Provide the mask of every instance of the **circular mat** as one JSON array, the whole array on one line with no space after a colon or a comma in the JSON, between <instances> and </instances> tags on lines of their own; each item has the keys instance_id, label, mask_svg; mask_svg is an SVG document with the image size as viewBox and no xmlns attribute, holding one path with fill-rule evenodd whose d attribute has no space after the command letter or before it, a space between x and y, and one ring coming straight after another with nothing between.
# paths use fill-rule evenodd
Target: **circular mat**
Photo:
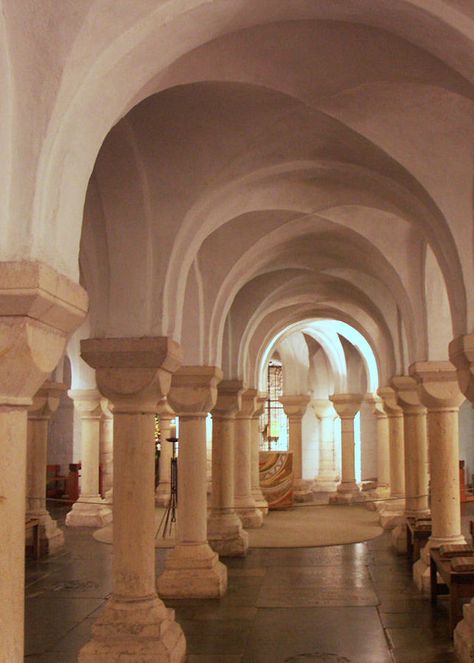
<instances>
[{"instance_id":1,"label":"circular mat","mask_svg":"<svg viewBox=\"0 0 474 663\"><path fill-rule=\"evenodd\" d=\"M379 514L359 505L348 506L334 505L306 505L280 511L271 511L265 519L263 528L248 530L250 548L282 548L313 547L354 543L372 539L383 533L383 529L379 526ZM174 537L163 538L158 530L164 513L164 509L157 509L155 518L157 535L155 545L159 548L174 548ZM94 538L103 543L112 544L113 525L111 524L93 533Z\"/></svg>"}]
</instances>

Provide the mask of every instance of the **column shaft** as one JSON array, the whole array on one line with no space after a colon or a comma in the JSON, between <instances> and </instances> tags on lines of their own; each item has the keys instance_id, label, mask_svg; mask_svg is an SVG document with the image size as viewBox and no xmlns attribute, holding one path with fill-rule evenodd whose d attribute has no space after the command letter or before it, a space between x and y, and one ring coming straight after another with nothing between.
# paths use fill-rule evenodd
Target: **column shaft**
<instances>
[{"instance_id":1,"label":"column shaft","mask_svg":"<svg viewBox=\"0 0 474 663\"><path fill-rule=\"evenodd\" d=\"M341 481L337 488L336 494L330 496L330 502L336 503L341 502L349 502L360 499L360 491L355 480L355 453L354 420L355 416L360 408L363 396L360 394L335 394L329 398L333 403L337 413L341 419L341 436L342 456Z\"/></svg>"},{"instance_id":2,"label":"column shaft","mask_svg":"<svg viewBox=\"0 0 474 663\"><path fill-rule=\"evenodd\" d=\"M156 505L164 506L168 506L171 496L171 471L172 443L167 441L171 436L171 422L175 416L168 404L165 402L159 405L160 442L159 477L159 483L156 489L155 496Z\"/></svg>"},{"instance_id":3,"label":"column shaft","mask_svg":"<svg viewBox=\"0 0 474 663\"><path fill-rule=\"evenodd\" d=\"M215 404L217 396L217 385L223 377L221 371L215 367L207 366L186 366L180 368L173 376L172 384L168 397L169 404L179 417L180 433L178 464L178 522L176 546L166 560L165 569L158 580L158 590L161 596L171 598L214 598L222 595L227 587L227 569L219 560L218 555L211 549L207 540L207 482L206 417Z\"/></svg>"},{"instance_id":4,"label":"column shaft","mask_svg":"<svg viewBox=\"0 0 474 663\"><path fill-rule=\"evenodd\" d=\"M259 508L264 516L268 514L268 504L262 492L260 485L260 477L259 464L261 435L260 430L260 417L263 413L267 398L267 394L258 394L256 401L256 410L252 416L251 423L251 493L255 501L257 508Z\"/></svg>"}]
</instances>

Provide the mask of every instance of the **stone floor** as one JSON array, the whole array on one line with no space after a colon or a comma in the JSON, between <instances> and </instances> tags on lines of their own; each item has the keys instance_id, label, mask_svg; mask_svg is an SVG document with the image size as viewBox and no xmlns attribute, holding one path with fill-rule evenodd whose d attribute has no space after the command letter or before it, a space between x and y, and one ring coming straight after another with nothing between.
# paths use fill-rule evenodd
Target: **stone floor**
<instances>
[{"instance_id":1,"label":"stone floor","mask_svg":"<svg viewBox=\"0 0 474 663\"><path fill-rule=\"evenodd\" d=\"M367 543L321 548L252 550L246 559L227 560L229 571L229 591L222 600L167 601L175 608L177 619L182 626L188 643L188 663L450 663L455 661L448 629L446 601L441 598L436 609L420 596L412 582L410 571L405 558L397 556L390 547L390 537L385 534ZM66 550L55 557L27 563L26 644L26 662L31 663L74 663L80 648L89 638L91 626L110 591L111 546L97 543L86 529L66 529ZM157 552L157 566L160 571L167 551L161 550Z\"/></svg>"}]
</instances>

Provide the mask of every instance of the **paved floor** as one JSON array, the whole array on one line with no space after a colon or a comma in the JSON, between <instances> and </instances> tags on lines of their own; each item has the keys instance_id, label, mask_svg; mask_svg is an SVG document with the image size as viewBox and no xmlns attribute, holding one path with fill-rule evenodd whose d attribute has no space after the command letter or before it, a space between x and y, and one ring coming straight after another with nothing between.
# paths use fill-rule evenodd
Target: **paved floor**
<instances>
[{"instance_id":1,"label":"paved floor","mask_svg":"<svg viewBox=\"0 0 474 663\"><path fill-rule=\"evenodd\" d=\"M446 603L442 598L435 609L415 590L405 558L397 556L390 547L390 537L385 534L367 543L321 548L254 550L244 559L227 560L229 571L229 591L221 600L169 601L185 633L188 646L188 663L451 663L455 661L448 629ZM66 551L52 558L27 563L26 658L27 663L76 663L79 648L90 638L90 628L110 591L111 546L97 543L86 529L66 529ZM157 566L161 569L167 551L157 551Z\"/></svg>"}]
</instances>

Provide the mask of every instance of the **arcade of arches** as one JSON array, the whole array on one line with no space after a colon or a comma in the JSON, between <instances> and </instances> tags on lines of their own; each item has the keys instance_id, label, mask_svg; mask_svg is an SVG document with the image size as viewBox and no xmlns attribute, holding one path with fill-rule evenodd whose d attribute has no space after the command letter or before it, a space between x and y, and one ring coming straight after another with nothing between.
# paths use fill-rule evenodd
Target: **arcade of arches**
<instances>
[{"instance_id":1,"label":"arcade of arches","mask_svg":"<svg viewBox=\"0 0 474 663\"><path fill-rule=\"evenodd\" d=\"M59 3L1 0L0 348L0 663L23 662L25 513L40 520L42 538L51 553L61 547L63 534L45 509L45 463L82 461L81 496L68 515L68 525L103 526L113 518L113 592L78 659L82 663L117 661L175 663L184 661L186 645L181 627L159 597L220 597L227 587L226 555L246 555L249 528L265 526L266 503L258 481L259 415L264 410L267 362L277 359L283 366L282 406L288 417L296 499L307 500L316 492L328 492L330 501L379 500L380 518L402 550L407 517L431 517L432 535L412 573L421 593L428 585L430 549L461 541L458 452L473 473L474 325L473 147L474 143L474 4L469 0L63 0ZM177 543L158 579L154 559L154 414L159 413L164 436L175 414L180 418L180 502ZM474 662L474 600L453 634L458 660ZM212 491L208 510L206 433L212 415ZM101 438L108 495L101 500L97 480ZM77 443L64 434L67 408L75 413ZM155 499L167 500L165 480Z\"/></svg>"}]
</instances>

